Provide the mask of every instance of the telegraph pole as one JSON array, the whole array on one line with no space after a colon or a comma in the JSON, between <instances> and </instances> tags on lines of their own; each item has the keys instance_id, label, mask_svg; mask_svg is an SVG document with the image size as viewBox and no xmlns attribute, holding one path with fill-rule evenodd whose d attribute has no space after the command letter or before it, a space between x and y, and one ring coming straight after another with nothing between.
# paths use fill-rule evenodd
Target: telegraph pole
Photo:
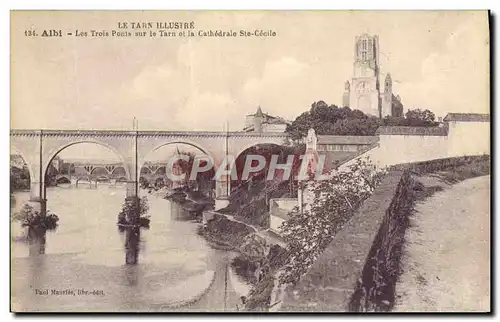
<instances>
[{"instance_id":1,"label":"telegraph pole","mask_svg":"<svg viewBox=\"0 0 500 322\"><path fill-rule=\"evenodd\" d=\"M227 120L226 124L226 128L225 147L225 153L226 163L228 159L228 146L229 128L229 123ZM226 194L227 198L229 198L230 192L230 180L231 176L227 176L229 177L226 177Z\"/></svg>"},{"instance_id":2,"label":"telegraph pole","mask_svg":"<svg viewBox=\"0 0 500 322\"><path fill-rule=\"evenodd\" d=\"M45 186L43 168L43 151L42 153L43 145L43 131L41 128L40 132L39 145L39 162L40 166L39 171L40 172L39 177L39 186L40 208L40 212L43 213L45 212L44 201L45 203Z\"/></svg>"},{"instance_id":3,"label":"telegraph pole","mask_svg":"<svg viewBox=\"0 0 500 322\"><path fill-rule=\"evenodd\" d=\"M135 161L134 159L135 165L135 194L137 198L139 197L138 188L139 188L138 177L139 179L138 172L141 169L138 169L138 136L138 121L135 116L133 120L133 125L135 132Z\"/></svg>"}]
</instances>

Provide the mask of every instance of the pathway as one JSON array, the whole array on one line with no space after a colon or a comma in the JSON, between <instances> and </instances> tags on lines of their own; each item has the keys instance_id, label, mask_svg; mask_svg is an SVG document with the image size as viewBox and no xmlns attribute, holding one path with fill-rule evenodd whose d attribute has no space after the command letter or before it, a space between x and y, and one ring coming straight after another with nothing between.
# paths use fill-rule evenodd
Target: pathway
<instances>
[{"instance_id":1,"label":"pathway","mask_svg":"<svg viewBox=\"0 0 500 322\"><path fill-rule=\"evenodd\" d=\"M416 206L416 212L411 221L411 225L406 234L406 245L403 257L403 268L404 272L396 286L397 299L394 311L424 311L429 312L458 311L490 311L490 175L467 180L446 188Z\"/></svg>"}]
</instances>

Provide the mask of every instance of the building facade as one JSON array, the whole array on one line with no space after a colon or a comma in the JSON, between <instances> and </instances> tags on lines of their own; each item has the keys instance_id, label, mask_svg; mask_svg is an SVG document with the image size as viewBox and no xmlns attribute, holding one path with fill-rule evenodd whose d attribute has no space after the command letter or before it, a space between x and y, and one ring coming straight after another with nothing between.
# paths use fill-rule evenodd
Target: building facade
<instances>
[{"instance_id":1,"label":"building facade","mask_svg":"<svg viewBox=\"0 0 500 322\"><path fill-rule=\"evenodd\" d=\"M403 107L400 97L393 94L393 82L389 72L384 79L383 86L380 84L379 45L379 39L377 35L371 36L367 34L363 35L356 37L355 44L353 70L353 75L350 82L346 80L343 98L343 105L351 108L360 110L366 114L376 116L382 118L388 116L400 117L403 116Z\"/></svg>"},{"instance_id":2,"label":"building facade","mask_svg":"<svg viewBox=\"0 0 500 322\"><path fill-rule=\"evenodd\" d=\"M248 132L277 132L284 133L286 129L287 124L291 123L282 118L273 116L263 113L261 107L259 106L255 114L251 114L246 116L245 125L243 131Z\"/></svg>"}]
</instances>

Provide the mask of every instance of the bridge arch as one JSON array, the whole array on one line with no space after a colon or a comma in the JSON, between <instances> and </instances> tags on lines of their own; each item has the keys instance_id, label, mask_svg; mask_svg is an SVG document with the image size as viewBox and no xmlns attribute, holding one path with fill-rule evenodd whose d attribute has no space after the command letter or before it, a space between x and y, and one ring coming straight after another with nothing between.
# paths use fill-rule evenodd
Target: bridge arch
<instances>
[{"instance_id":1,"label":"bridge arch","mask_svg":"<svg viewBox=\"0 0 500 322\"><path fill-rule=\"evenodd\" d=\"M57 185L62 184L71 184L71 181L69 177L67 176L69 175L62 175L57 177L56 182Z\"/></svg>"},{"instance_id":2,"label":"bridge arch","mask_svg":"<svg viewBox=\"0 0 500 322\"><path fill-rule=\"evenodd\" d=\"M116 177L116 182L126 182L128 179L126 177L122 176L117 178Z\"/></svg>"},{"instance_id":3,"label":"bridge arch","mask_svg":"<svg viewBox=\"0 0 500 322\"><path fill-rule=\"evenodd\" d=\"M267 143L267 142L260 143L256 142L258 143L253 142L245 145L237 150L237 154L234 156L235 158L236 159L242 155L246 150L259 146L268 146L280 147L284 146L277 143L271 142Z\"/></svg>"},{"instance_id":4,"label":"bridge arch","mask_svg":"<svg viewBox=\"0 0 500 322\"><path fill-rule=\"evenodd\" d=\"M122 174L123 172L126 176L126 171L124 166L119 166L115 167L111 172L110 175L111 177L118 174L120 176L122 176L121 172Z\"/></svg>"},{"instance_id":5,"label":"bridge arch","mask_svg":"<svg viewBox=\"0 0 500 322\"><path fill-rule=\"evenodd\" d=\"M160 165L160 167L159 165L157 169L152 172L153 175L165 175L166 173L166 165Z\"/></svg>"},{"instance_id":6,"label":"bridge arch","mask_svg":"<svg viewBox=\"0 0 500 322\"><path fill-rule=\"evenodd\" d=\"M165 146L176 144L183 144L188 145L195 148L199 150L211 158L216 162L215 156L210 151L199 144L193 141L187 139L184 139L180 140L176 140L165 142L163 142L157 145L143 156L141 159L139 163L139 169L143 169L142 168L147 161L147 157L151 155L152 153Z\"/></svg>"},{"instance_id":7,"label":"bridge arch","mask_svg":"<svg viewBox=\"0 0 500 322\"><path fill-rule=\"evenodd\" d=\"M89 175L93 175L95 171L100 169L105 170L107 176L109 176L110 175L109 170L105 167L107 166L102 165L102 167L100 164L99 166L95 166L90 172Z\"/></svg>"},{"instance_id":8,"label":"bridge arch","mask_svg":"<svg viewBox=\"0 0 500 322\"><path fill-rule=\"evenodd\" d=\"M241 181L243 178L243 173L245 169L246 160L245 156L245 152L250 152L251 149L263 148L261 149L264 150L259 153L258 149L254 154L262 156L265 160L265 166L261 171L255 172L250 173L252 176L258 174L259 176L263 175L267 176L267 172L269 169L270 163L274 154L278 154L278 164L282 164L286 163L286 158L283 157L286 155L285 146L276 143L270 142L268 143L251 143L246 145L240 149L238 153L235 157L235 164L237 172L238 181ZM275 175L282 172L284 170L276 170ZM253 166L257 165L252 162ZM296 162L295 158L293 162Z\"/></svg>"},{"instance_id":9,"label":"bridge arch","mask_svg":"<svg viewBox=\"0 0 500 322\"><path fill-rule=\"evenodd\" d=\"M52 149L48 154L48 157L44 158L45 159L42 167L42 172L45 177L49 166L53 159L61 152L67 148L71 146L83 143L87 143L96 144L104 147L108 149L114 153L119 159L122 164L126 174L127 180L131 180L131 174L130 176L129 165L125 161L124 156L113 146L103 141L84 138L85 139L75 140L62 144L56 148Z\"/></svg>"},{"instance_id":10,"label":"bridge arch","mask_svg":"<svg viewBox=\"0 0 500 322\"><path fill-rule=\"evenodd\" d=\"M22 149L18 147L14 144L11 144L10 151L10 155L16 154L21 156L28 169L30 180L30 182L34 182L38 181L38 179L35 174L36 174L36 170L33 166L33 164L29 161L31 160L26 157L28 155Z\"/></svg>"}]
</instances>

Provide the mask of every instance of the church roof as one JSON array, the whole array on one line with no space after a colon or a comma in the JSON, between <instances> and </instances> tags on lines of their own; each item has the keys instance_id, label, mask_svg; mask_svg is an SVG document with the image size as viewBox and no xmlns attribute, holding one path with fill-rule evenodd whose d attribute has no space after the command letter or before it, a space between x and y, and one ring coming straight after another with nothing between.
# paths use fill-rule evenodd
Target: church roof
<instances>
[{"instance_id":1,"label":"church roof","mask_svg":"<svg viewBox=\"0 0 500 322\"><path fill-rule=\"evenodd\" d=\"M489 114L469 113L448 113L444 119L444 121L448 121L469 122L489 122L490 120L490 116Z\"/></svg>"},{"instance_id":2,"label":"church roof","mask_svg":"<svg viewBox=\"0 0 500 322\"><path fill-rule=\"evenodd\" d=\"M375 133L378 135L415 135L438 136L445 136L449 133L446 127L441 127L435 126L431 127L401 126L380 126Z\"/></svg>"},{"instance_id":3,"label":"church roof","mask_svg":"<svg viewBox=\"0 0 500 322\"><path fill-rule=\"evenodd\" d=\"M260 106L259 106L256 113L255 112L255 116L262 117L264 116Z\"/></svg>"},{"instance_id":4,"label":"church roof","mask_svg":"<svg viewBox=\"0 0 500 322\"><path fill-rule=\"evenodd\" d=\"M258 116L263 117L265 116L270 118L274 118L274 117L262 112L262 110L260 106L258 106L258 108L256 112L257 113L251 114L247 114L247 116Z\"/></svg>"}]
</instances>

